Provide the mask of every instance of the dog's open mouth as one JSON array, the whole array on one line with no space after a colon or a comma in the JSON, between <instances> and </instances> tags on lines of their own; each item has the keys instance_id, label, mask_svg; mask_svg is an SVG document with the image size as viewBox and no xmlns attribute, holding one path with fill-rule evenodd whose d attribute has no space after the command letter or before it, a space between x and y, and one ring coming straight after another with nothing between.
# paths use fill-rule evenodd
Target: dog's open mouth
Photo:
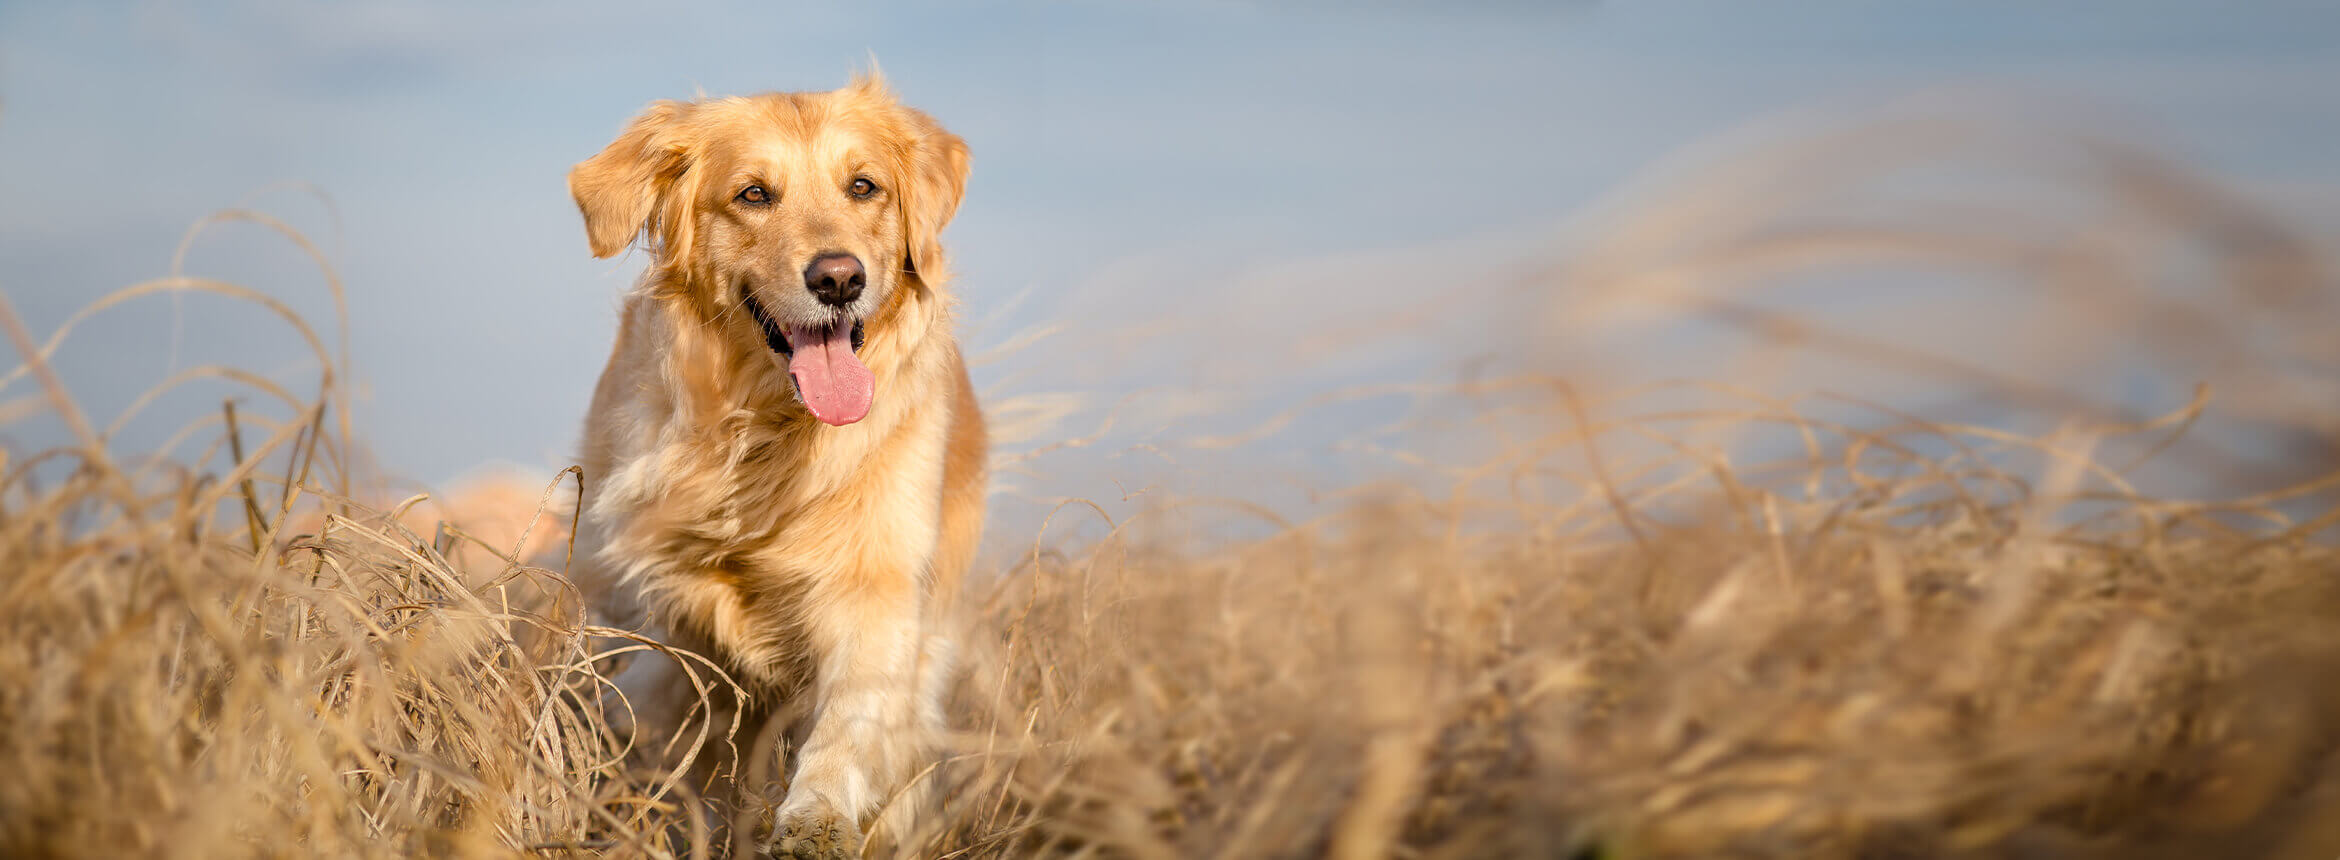
<instances>
[{"instance_id":1,"label":"dog's open mouth","mask_svg":"<svg viewBox=\"0 0 2340 860\"><path fill-rule=\"evenodd\" d=\"M818 421L838 427L864 419L874 399L874 376L856 355L865 343L865 327L861 320L852 320L849 326L842 317L826 325L787 327L775 320L749 290L742 288L743 303L758 324L767 344L792 380L798 398Z\"/></svg>"}]
</instances>

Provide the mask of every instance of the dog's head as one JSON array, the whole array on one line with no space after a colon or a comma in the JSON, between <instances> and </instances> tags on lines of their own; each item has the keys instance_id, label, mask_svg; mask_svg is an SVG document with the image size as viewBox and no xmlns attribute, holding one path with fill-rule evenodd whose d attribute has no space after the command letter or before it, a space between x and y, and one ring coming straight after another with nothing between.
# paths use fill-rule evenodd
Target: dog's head
<instances>
[{"instance_id":1,"label":"dog's head","mask_svg":"<svg viewBox=\"0 0 2340 860\"><path fill-rule=\"evenodd\" d=\"M900 105L873 74L831 93L781 93L703 101L654 103L602 152L575 167L569 177L595 256L613 257L644 235L661 283L708 326L729 327L737 342L766 348L815 418L832 425L852 424L867 414L874 396L874 376L859 356L867 340L891 336L909 293L933 290L944 273L939 236L959 205L970 163L966 145L922 112Z\"/></svg>"}]
</instances>

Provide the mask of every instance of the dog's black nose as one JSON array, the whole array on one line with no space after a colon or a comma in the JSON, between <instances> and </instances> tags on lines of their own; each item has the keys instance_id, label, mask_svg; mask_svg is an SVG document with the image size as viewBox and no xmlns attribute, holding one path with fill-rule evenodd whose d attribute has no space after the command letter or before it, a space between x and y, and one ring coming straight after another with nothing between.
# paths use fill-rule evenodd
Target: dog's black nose
<instances>
[{"instance_id":1,"label":"dog's black nose","mask_svg":"<svg viewBox=\"0 0 2340 860\"><path fill-rule=\"evenodd\" d=\"M865 270L858 258L850 254L828 254L815 258L806 268L804 274L806 286L823 303L834 306L842 306L854 302L862 293L865 282Z\"/></svg>"}]
</instances>

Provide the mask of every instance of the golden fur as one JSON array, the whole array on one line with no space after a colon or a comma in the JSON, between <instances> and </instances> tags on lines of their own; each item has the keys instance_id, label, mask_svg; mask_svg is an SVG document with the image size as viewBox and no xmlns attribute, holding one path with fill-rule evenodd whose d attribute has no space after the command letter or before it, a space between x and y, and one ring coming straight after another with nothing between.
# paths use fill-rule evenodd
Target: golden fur
<instances>
[{"instance_id":1,"label":"golden fur","mask_svg":"<svg viewBox=\"0 0 2340 860\"><path fill-rule=\"evenodd\" d=\"M975 551L983 516L985 433L958 349L950 334L946 271L938 236L957 208L969 166L965 144L922 112L899 105L873 74L837 91L653 104L603 152L578 165L569 177L595 256L614 256L642 237L652 265L625 300L616 344L594 395L584 433L585 496L576 580L603 619L712 656L749 689L749 719L780 718L788 730L791 772L773 835L784 856L851 857L872 820L929 760L953 650L944 605ZM866 343L858 354L875 378L875 400L859 423L831 427L812 419L742 301L743 291L788 319L809 311L802 271L813 256L843 250L867 262ZM697 698L672 659L633 658L616 681L634 714L637 745L666 748ZM769 186L774 206L742 206L744 185ZM844 191L862 177L883 190L864 198Z\"/></svg>"}]
</instances>

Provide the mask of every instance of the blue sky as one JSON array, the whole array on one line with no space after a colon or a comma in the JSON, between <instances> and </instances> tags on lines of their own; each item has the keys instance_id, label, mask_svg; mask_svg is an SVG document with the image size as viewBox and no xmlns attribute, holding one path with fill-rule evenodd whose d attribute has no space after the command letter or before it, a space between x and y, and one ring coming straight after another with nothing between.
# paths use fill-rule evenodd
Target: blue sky
<instances>
[{"instance_id":1,"label":"blue sky","mask_svg":"<svg viewBox=\"0 0 2340 860\"><path fill-rule=\"evenodd\" d=\"M563 178L650 99L834 86L875 55L900 93L966 137L976 156L967 199L948 235L977 349L1053 323L1065 331L977 372L991 395L1079 390L1098 403L1131 384L1178 385L1194 358L1169 337L1101 337L1174 317L1274 325L1242 336L1299 339L1338 328L1322 307L1373 307L1437 289L1461 307L1483 305L1475 283L1424 283L1421 261L1453 256L1480 273L1539 256L1566 224L1675 155L1784 112L1854 110L1950 89L2088 113L2280 206L2320 217L2340 209L2340 8L2326 3L1037 3L847 6L752 3L314 3L230 1L0 4L0 287L40 332L104 291L165 273L180 234L205 212L250 204L313 235L350 288L362 427L391 471L432 483L498 459L544 468L565 463L613 327L615 302L642 262L591 260ZM263 316L218 301L150 301L99 318L59 359L93 412L107 416L173 367L220 361L303 378L296 341ZM227 225L196 244L187 269L260 287L325 322L322 280L295 250L247 225ZM221 396L203 389L162 404L123 439L150 443ZM56 428L35 420L2 430L21 448L55 443ZM1457 355L1405 358L1398 372L1450 377ZM1337 380L1283 367L1267 373L1296 391ZM1395 353L1353 365L1344 380L1390 374Z\"/></svg>"}]
</instances>

